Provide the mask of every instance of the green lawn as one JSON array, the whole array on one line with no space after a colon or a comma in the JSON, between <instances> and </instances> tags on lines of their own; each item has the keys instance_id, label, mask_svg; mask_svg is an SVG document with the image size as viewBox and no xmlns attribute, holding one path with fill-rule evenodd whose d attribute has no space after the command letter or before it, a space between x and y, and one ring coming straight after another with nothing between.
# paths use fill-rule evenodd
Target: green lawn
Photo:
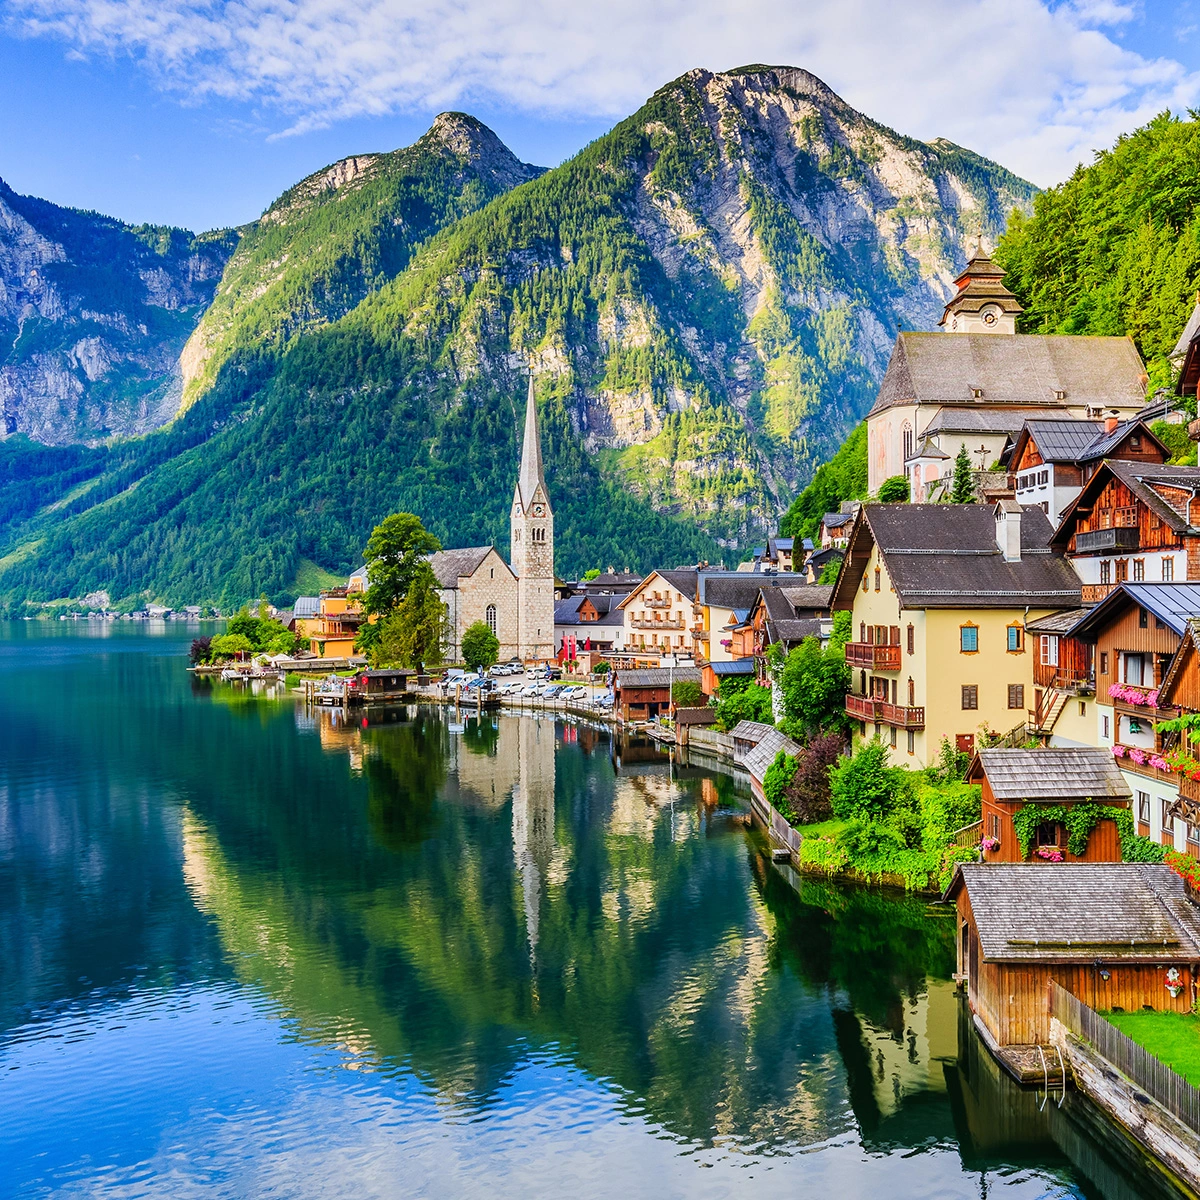
<instances>
[{"instance_id":1,"label":"green lawn","mask_svg":"<svg viewBox=\"0 0 1200 1200\"><path fill-rule=\"evenodd\" d=\"M1200 1019L1196 1015L1165 1012L1104 1012L1103 1016L1124 1033L1195 1086L1200 1087Z\"/></svg>"},{"instance_id":2,"label":"green lawn","mask_svg":"<svg viewBox=\"0 0 1200 1200\"><path fill-rule=\"evenodd\" d=\"M819 838L824 838L834 837L846 828L849 822L837 819L832 819L815 824L798 826L797 829L802 838L810 837Z\"/></svg>"}]
</instances>

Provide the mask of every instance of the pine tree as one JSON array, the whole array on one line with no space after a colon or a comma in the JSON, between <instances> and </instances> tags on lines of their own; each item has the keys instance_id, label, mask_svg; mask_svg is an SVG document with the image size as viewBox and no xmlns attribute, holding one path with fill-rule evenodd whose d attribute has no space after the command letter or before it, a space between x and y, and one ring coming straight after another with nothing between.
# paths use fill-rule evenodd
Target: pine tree
<instances>
[{"instance_id":1,"label":"pine tree","mask_svg":"<svg viewBox=\"0 0 1200 1200\"><path fill-rule=\"evenodd\" d=\"M950 503L959 504L973 503L976 499L974 488L971 476L971 465L966 446L962 445L956 457L954 469Z\"/></svg>"}]
</instances>

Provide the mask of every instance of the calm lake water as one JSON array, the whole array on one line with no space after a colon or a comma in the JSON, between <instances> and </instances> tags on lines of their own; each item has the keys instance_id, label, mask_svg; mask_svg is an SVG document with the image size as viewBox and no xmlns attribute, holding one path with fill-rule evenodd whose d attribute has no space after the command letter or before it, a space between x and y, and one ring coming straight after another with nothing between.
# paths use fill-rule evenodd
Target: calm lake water
<instances>
[{"instance_id":1,"label":"calm lake water","mask_svg":"<svg viewBox=\"0 0 1200 1200\"><path fill-rule=\"evenodd\" d=\"M1046 1098L1011 1086L967 1031L953 987L953 922L920 901L783 874L741 820L745 799L732 779L614 743L607 732L570 723L500 715L452 732L445 711L413 708L347 721L185 674L186 630L118 627L103 630L0 624L0 1194L73 1196L558 1197L1127 1197L1163 1194L1154 1177L1076 1096Z\"/></svg>"}]
</instances>

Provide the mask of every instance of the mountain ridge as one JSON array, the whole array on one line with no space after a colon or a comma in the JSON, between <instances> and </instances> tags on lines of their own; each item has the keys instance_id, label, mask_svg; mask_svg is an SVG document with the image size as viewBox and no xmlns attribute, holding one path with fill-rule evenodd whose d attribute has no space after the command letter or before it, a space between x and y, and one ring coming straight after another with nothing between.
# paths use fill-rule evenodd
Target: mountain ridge
<instances>
[{"instance_id":1,"label":"mountain ridge","mask_svg":"<svg viewBox=\"0 0 1200 1200\"><path fill-rule=\"evenodd\" d=\"M536 174L477 203L444 156L385 176L444 223L418 239L410 228L390 260L379 248L371 205L355 208L380 172L371 156L349 156L299 182L274 204L286 219L257 222L259 248L243 237L201 326L221 333L188 406L169 429L114 451L85 486L79 464L42 466L65 491L53 513L0 515L0 595L48 598L104 588L116 597L142 591L175 602L285 596L302 560L349 570L372 523L396 507L421 513L446 544L502 543L516 457L516 405L530 370L538 387L563 570L741 557L867 408L898 327L933 327L971 241L998 236L1009 208L1028 204L1035 188L951 142L919 143L861 115L807 71L774 69L739 73L689 72L659 89L639 110L556 169ZM318 243L329 254L262 313L259 267ZM324 226L327 212L357 216Z\"/></svg>"}]
</instances>

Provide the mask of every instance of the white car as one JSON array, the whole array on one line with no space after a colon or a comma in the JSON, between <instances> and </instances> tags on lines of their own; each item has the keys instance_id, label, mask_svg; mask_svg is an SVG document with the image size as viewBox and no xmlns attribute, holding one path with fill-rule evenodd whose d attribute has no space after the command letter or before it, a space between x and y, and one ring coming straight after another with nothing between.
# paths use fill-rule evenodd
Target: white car
<instances>
[{"instance_id":1,"label":"white car","mask_svg":"<svg viewBox=\"0 0 1200 1200\"><path fill-rule=\"evenodd\" d=\"M522 688L521 695L533 698L542 696L545 689L545 685L540 683L529 683Z\"/></svg>"}]
</instances>

